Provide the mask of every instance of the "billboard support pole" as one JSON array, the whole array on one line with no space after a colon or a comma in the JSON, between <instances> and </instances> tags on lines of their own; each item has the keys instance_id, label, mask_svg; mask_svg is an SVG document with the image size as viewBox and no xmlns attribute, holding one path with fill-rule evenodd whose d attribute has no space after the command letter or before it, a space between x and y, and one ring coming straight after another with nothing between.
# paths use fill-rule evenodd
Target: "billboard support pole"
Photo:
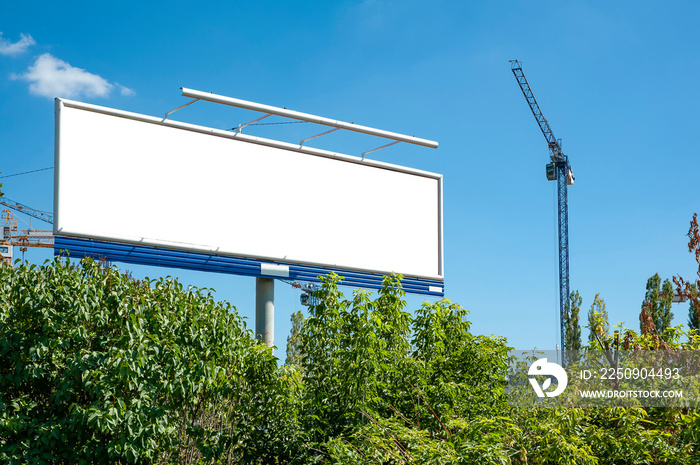
<instances>
[{"instance_id":1,"label":"billboard support pole","mask_svg":"<svg viewBox=\"0 0 700 465\"><path fill-rule=\"evenodd\" d=\"M256 337L262 340L269 347L274 346L274 279L266 278L256 277L256 317L255 321L256 333Z\"/></svg>"}]
</instances>

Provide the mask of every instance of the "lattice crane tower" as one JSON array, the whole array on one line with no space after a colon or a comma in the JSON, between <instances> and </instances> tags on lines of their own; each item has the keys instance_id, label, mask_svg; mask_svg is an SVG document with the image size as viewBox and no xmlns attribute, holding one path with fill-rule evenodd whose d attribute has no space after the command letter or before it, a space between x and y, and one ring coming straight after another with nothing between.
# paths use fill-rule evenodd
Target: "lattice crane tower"
<instances>
[{"instance_id":1,"label":"lattice crane tower","mask_svg":"<svg viewBox=\"0 0 700 465\"><path fill-rule=\"evenodd\" d=\"M568 221L568 207L567 186L574 184L574 175L567 156L561 150L561 140L556 139L534 96L518 60L511 60L511 69L548 144L551 162L546 165L546 176L549 181L557 180L558 202L558 209L557 214L558 220L559 260L559 293L560 313L561 349L566 349L564 342L565 338L565 322L570 306Z\"/></svg>"}]
</instances>

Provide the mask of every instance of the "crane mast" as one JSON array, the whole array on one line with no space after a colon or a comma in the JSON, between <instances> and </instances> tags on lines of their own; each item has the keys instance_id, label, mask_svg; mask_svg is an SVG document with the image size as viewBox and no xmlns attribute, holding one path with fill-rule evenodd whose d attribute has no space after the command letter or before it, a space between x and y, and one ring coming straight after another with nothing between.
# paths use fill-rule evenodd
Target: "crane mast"
<instances>
[{"instance_id":1,"label":"crane mast","mask_svg":"<svg viewBox=\"0 0 700 465\"><path fill-rule=\"evenodd\" d=\"M518 60L511 60L511 69L536 120L548 144L551 162L546 165L546 176L549 181L557 180L558 209L557 214L558 219L559 263L559 289L561 350L565 350L565 322L569 315L570 303L569 270L568 212L568 201L567 186L574 183L573 172L566 155L562 152L561 141L556 139L534 96Z\"/></svg>"}]
</instances>

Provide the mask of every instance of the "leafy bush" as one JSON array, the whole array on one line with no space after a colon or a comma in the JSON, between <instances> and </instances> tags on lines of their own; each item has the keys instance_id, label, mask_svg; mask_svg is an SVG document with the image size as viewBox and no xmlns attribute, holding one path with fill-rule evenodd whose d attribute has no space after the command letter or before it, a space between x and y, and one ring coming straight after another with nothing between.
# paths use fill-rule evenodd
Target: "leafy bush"
<instances>
[{"instance_id":1,"label":"leafy bush","mask_svg":"<svg viewBox=\"0 0 700 465\"><path fill-rule=\"evenodd\" d=\"M367 463L424 464L478 463L491 464L700 464L700 411L687 408L513 409L505 401L508 348L503 338L471 335L465 309L446 300L425 304L412 315L406 311L399 276L387 277L377 295L357 290L349 301L338 289L339 277L326 277L307 318L299 319L300 331L294 343L298 364L279 367L271 351L255 339L231 305L215 301L206 289L187 288L171 278L140 282L90 259L77 265L58 260L41 265L0 266L0 463L314 463L361 464Z\"/></svg>"},{"instance_id":2,"label":"leafy bush","mask_svg":"<svg viewBox=\"0 0 700 465\"><path fill-rule=\"evenodd\" d=\"M0 462L33 463L154 462L193 463L200 460L253 463L260 457L290 457L295 442L289 440L297 430L292 405L290 379L277 370L276 360L269 349L255 340L231 305L215 301L207 290L186 288L171 278L140 282L92 260L83 260L79 266L58 260L39 266L22 264L15 268L0 266Z\"/></svg>"},{"instance_id":3,"label":"leafy bush","mask_svg":"<svg viewBox=\"0 0 700 465\"><path fill-rule=\"evenodd\" d=\"M443 434L446 428L440 417L451 415L465 418L505 412L504 389L506 382L508 348L502 338L477 337L470 333L466 310L446 300L424 304L415 318L403 310L406 305L400 285L400 276L386 277L382 288L374 300L366 291L355 291L352 300L347 300L338 289L339 277L330 275L315 294L319 304L310 308L310 315L304 320L299 337L304 389L303 421L318 449L329 451L338 462L370 459L361 454L354 458L355 450L374 450L372 457L377 458L384 455L383 449L373 449L361 439L352 447L353 440L378 432L392 430L414 442L417 438ZM396 439L386 439L390 446Z\"/></svg>"}]
</instances>

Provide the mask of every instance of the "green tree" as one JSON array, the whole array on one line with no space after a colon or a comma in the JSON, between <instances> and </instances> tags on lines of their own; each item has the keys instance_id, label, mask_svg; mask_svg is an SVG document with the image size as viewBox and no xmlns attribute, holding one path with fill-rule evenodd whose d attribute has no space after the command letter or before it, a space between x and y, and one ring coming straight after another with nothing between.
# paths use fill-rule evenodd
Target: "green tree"
<instances>
[{"instance_id":1,"label":"green tree","mask_svg":"<svg viewBox=\"0 0 700 465\"><path fill-rule=\"evenodd\" d=\"M695 213L692 218L687 236L689 238L688 247L688 252L695 254L695 259L698 265L697 280L686 280L679 276L674 276L673 280L676 285L676 290L679 295L683 295L689 298L693 307L697 310L700 309L700 292L697 291L700 289L700 225L698 224L697 213Z\"/></svg>"},{"instance_id":2,"label":"green tree","mask_svg":"<svg viewBox=\"0 0 700 465\"><path fill-rule=\"evenodd\" d=\"M600 294L596 294L588 313L588 318L589 338L588 336L589 346L593 347L609 337L609 327L608 314L604 300L600 296Z\"/></svg>"},{"instance_id":3,"label":"green tree","mask_svg":"<svg viewBox=\"0 0 700 465\"><path fill-rule=\"evenodd\" d=\"M566 311L565 320L565 333L564 350L578 351L582 349L581 334L581 328L579 320L580 307L583 302L578 290L572 292L570 297L571 309Z\"/></svg>"},{"instance_id":4,"label":"green tree","mask_svg":"<svg viewBox=\"0 0 700 465\"><path fill-rule=\"evenodd\" d=\"M503 414L507 411L504 391L507 377L508 349L503 338L475 336L470 333L466 309L447 300L424 304L413 319L405 309L406 304L399 276L387 276L376 297L366 291L356 290L351 301L346 299L338 289L339 278L332 274L323 279L321 289L316 293L320 304L310 307L299 336L304 388L304 422L314 444L313 448L328 452L349 447L353 450L364 447L363 431L376 431L377 424L386 421L404 425L407 440L414 433L420 436L446 434L441 415L456 415L467 418Z\"/></svg>"},{"instance_id":5,"label":"green tree","mask_svg":"<svg viewBox=\"0 0 700 465\"><path fill-rule=\"evenodd\" d=\"M508 365L507 358L509 349L504 338L473 335L470 331L470 323L467 319L468 311L459 305L444 299L434 303L425 302L417 312L413 322L412 357L419 367L416 371L417 383L423 401L420 405L421 413L418 423L434 433L443 429L437 417L449 413L472 419L481 415L494 415L506 409L505 393Z\"/></svg>"},{"instance_id":6,"label":"green tree","mask_svg":"<svg viewBox=\"0 0 700 465\"><path fill-rule=\"evenodd\" d=\"M690 300L688 321L688 325L690 329L695 330L700 330L700 306L697 305L697 300L691 298ZM697 284L693 283L691 285L691 296L697 296L698 292Z\"/></svg>"},{"instance_id":7,"label":"green tree","mask_svg":"<svg viewBox=\"0 0 700 465\"><path fill-rule=\"evenodd\" d=\"M366 333L367 317L363 314L352 314L352 303L344 298L336 284L343 279L334 273L326 277L321 277L321 286L315 293L318 298L317 305L311 305L299 336L299 342L304 390L304 407L303 426L315 442L323 442L329 438L350 430L361 418L360 411L364 409L365 387L372 382L370 371L373 367L371 359L364 365L360 359L355 365L346 356L349 349L356 347L371 356L367 340L360 340L359 334ZM354 344L344 342L349 338L355 338Z\"/></svg>"},{"instance_id":8,"label":"green tree","mask_svg":"<svg viewBox=\"0 0 700 465\"><path fill-rule=\"evenodd\" d=\"M277 369L277 362L269 348L257 342L231 305L215 301L207 289L186 288L172 278L140 282L91 260L83 260L79 266L57 259L40 267L24 263L13 269L10 265L0 264L0 463L178 463L213 462L224 454L234 463L255 463L265 456L265 464L294 457L298 431L293 397L294 383Z\"/></svg>"},{"instance_id":9,"label":"green tree","mask_svg":"<svg viewBox=\"0 0 700 465\"><path fill-rule=\"evenodd\" d=\"M342 278L332 273L327 277L321 277L321 288L314 293L318 304L309 306L309 315L304 321L299 337L299 345L305 397L307 428L317 441L322 442L331 437L348 433L367 420L364 414L406 400L395 389L398 384L405 385L406 362L409 351L410 315L402 309L406 306L398 276L386 277L376 300L365 290L355 290L352 300L347 300L337 287Z\"/></svg>"},{"instance_id":10,"label":"green tree","mask_svg":"<svg viewBox=\"0 0 700 465\"><path fill-rule=\"evenodd\" d=\"M299 350L299 334L303 324L304 316L302 311L299 310L291 314L291 325L290 333L287 337L286 354L286 359L285 364L288 365L301 366L301 358Z\"/></svg>"},{"instance_id":11,"label":"green tree","mask_svg":"<svg viewBox=\"0 0 700 465\"><path fill-rule=\"evenodd\" d=\"M646 285L646 292L644 301L642 306L647 305L649 313L658 333L661 334L670 327L673 317L671 310L674 290L671 280L665 279L662 286L660 275L656 274L649 278Z\"/></svg>"}]
</instances>

